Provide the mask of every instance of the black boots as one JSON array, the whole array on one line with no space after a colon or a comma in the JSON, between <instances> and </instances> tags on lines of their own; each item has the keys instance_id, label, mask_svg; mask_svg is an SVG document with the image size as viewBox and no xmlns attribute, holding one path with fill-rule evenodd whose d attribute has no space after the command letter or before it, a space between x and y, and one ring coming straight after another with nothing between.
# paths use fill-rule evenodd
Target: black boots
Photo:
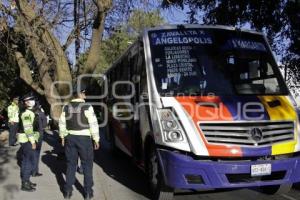
<instances>
[{"instance_id":1,"label":"black boots","mask_svg":"<svg viewBox=\"0 0 300 200\"><path fill-rule=\"evenodd\" d=\"M84 200L92 200L93 196L93 193L87 193L86 195L85 193L85 197Z\"/></svg>"},{"instance_id":2,"label":"black boots","mask_svg":"<svg viewBox=\"0 0 300 200\"><path fill-rule=\"evenodd\" d=\"M43 174L36 172L38 173L34 173L33 172L32 177L38 177L43 175Z\"/></svg>"},{"instance_id":3,"label":"black boots","mask_svg":"<svg viewBox=\"0 0 300 200\"><path fill-rule=\"evenodd\" d=\"M36 187L37 185L37 184L30 181L29 182L32 187Z\"/></svg>"},{"instance_id":4,"label":"black boots","mask_svg":"<svg viewBox=\"0 0 300 200\"><path fill-rule=\"evenodd\" d=\"M71 199L72 193L71 191L66 191L64 194L64 199Z\"/></svg>"},{"instance_id":5,"label":"black boots","mask_svg":"<svg viewBox=\"0 0 300 200\"><path fill-rule=\"evenodd\" d=\"M21 190L28 192L32 192L36 190L33 186L33 185L34 184L29 181L24 181L26 182L22 182Z\"/></svg>"}]
</instances>

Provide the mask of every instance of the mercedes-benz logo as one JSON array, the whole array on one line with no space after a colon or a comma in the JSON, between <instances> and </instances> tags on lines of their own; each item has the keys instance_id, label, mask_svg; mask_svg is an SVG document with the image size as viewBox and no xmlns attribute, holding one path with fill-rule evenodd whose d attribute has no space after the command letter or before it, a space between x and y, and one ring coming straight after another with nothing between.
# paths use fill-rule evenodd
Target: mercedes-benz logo
<instances>
[{"instance_id":1,"label":"mercedes-benz logo","mask_svg":"<svg viewBox=\"0 0 300 200\"><path fill-rule=\"evenodd\" d=\"M256 142L258 142L262 140L263 138L263 134L261 129L259 128L254 128L250 130L250 135L252 139Z\"/></svg>"}]
</instances>

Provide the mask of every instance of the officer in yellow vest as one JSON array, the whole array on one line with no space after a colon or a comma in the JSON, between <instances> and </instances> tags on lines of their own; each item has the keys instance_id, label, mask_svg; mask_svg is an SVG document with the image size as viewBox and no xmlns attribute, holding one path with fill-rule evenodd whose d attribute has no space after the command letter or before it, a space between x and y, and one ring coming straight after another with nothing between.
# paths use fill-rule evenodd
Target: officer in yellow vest
<instances>
[{"instance_id":1,"label":"officer in yellow vest","mask_svg":"<svg viewBox=\"0 0 300 200\"><path fill-rule=\"evenodd\" d=\"M85 97L86 99L84 87L76 92L75 91L73 100L69 103L63 107L62 113L60 117L59 124L60 136L62 140L62 144L65 148L65 154L67 159L67 163L66 182L64 189L64 199L70 199L72 195L72 187L75 182L75 177L78 161L78 156L80 157L82 168L83 168L85 200L90 200L93 196L93 192L92 188L93 184L93 159L94 155L93 148L98 150L100 146L99 143L100 138L99 135L99 128L97 120L93 108L89 103L85 103Z\"/></svg>"},{"instance_id":2,"label":"officer in yellow vest","mask_svg":"<svg viewBox=\"0 0 300 200\"><path fill-rule=\"evenodd\" d=\"M32 110L35 104L34 96L30 95L26 95L23 100L26 107L25 111L21 114L21 129L18 138L19 143L21 144L20 151L22 154L21 173L21 177L22 183L21 190L31 192L35 191L36 184L31 182L30 179L31 174L35 166L35 156L36 144L39 138L38 125L38 119L35 114Z\"/></svg>"},{"instance_id":3,"label":"officer in yellow vest","mask_svg":"<svg viewBox=\"0 0 300 200\"><path fill-rule=\"evenodd\" d=\"M9 105L7 112L8 110L8 117L9 135L9 146L15 146L17 140L16 135L18 131L19 123L19 107L18 105L19 99L18 97L14 97L12 102L10 106Z\"/></svg>"}]
</instances>

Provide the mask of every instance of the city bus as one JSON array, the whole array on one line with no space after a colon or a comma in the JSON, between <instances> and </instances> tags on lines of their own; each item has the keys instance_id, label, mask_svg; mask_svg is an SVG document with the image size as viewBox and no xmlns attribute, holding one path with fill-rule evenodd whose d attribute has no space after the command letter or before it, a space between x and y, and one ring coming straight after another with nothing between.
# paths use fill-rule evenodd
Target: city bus
<instances>
[{"instance_id":1,"label":"city bus","mask_svg":"<svg viewBox=\"0 0 300 200\"><path fill-rule=\"evenodd\" d=\"M133 159L138 166L144 170L147 176L153 199L167 200L172 199L175 191L198 191L212 189L257 187L263 192L270 194L288 191L293 183L300 182L299 123L296 105L284 81L265 36L261 33L224 26L182 25L169 25L147 29L105 73L102 88L107 88L108 93L104 99L108 112L108 122L106 128L113 149L123 152Z\"/></svg>"}]
</instances>

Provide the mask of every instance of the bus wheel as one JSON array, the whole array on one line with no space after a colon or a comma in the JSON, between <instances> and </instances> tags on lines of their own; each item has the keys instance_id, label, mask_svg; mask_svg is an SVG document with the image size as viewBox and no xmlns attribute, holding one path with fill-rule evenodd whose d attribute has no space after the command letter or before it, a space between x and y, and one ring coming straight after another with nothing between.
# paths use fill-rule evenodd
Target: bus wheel
<instances>
[{"instance_id":1,"label":"bus wheel","mask_svg":"<svg viewBox=\"0 0 300 200\"><path fill-rule=\"evenodd\" d=\"M152 200L172 200L174 195L174 190L171 188L165 185L164 182L161 172L159 164L157 155L154 146L153 146L149 148L149 150L147 158L146 170L149 184L150 185Z\"/></svg>"},{"instance_id":2,"label":"bus wheel","mask_svg":"<svg viewBox=\"0 0 300 200\"><path fill-rule=\"evenodd\" d=\"M262 192L262 193L270 195L279 194L285 194L289 192L292 186L292 184L286 184L284 185L277 185L265 186L261 186L260 189Z\"/></svg>"}]
</instances>

